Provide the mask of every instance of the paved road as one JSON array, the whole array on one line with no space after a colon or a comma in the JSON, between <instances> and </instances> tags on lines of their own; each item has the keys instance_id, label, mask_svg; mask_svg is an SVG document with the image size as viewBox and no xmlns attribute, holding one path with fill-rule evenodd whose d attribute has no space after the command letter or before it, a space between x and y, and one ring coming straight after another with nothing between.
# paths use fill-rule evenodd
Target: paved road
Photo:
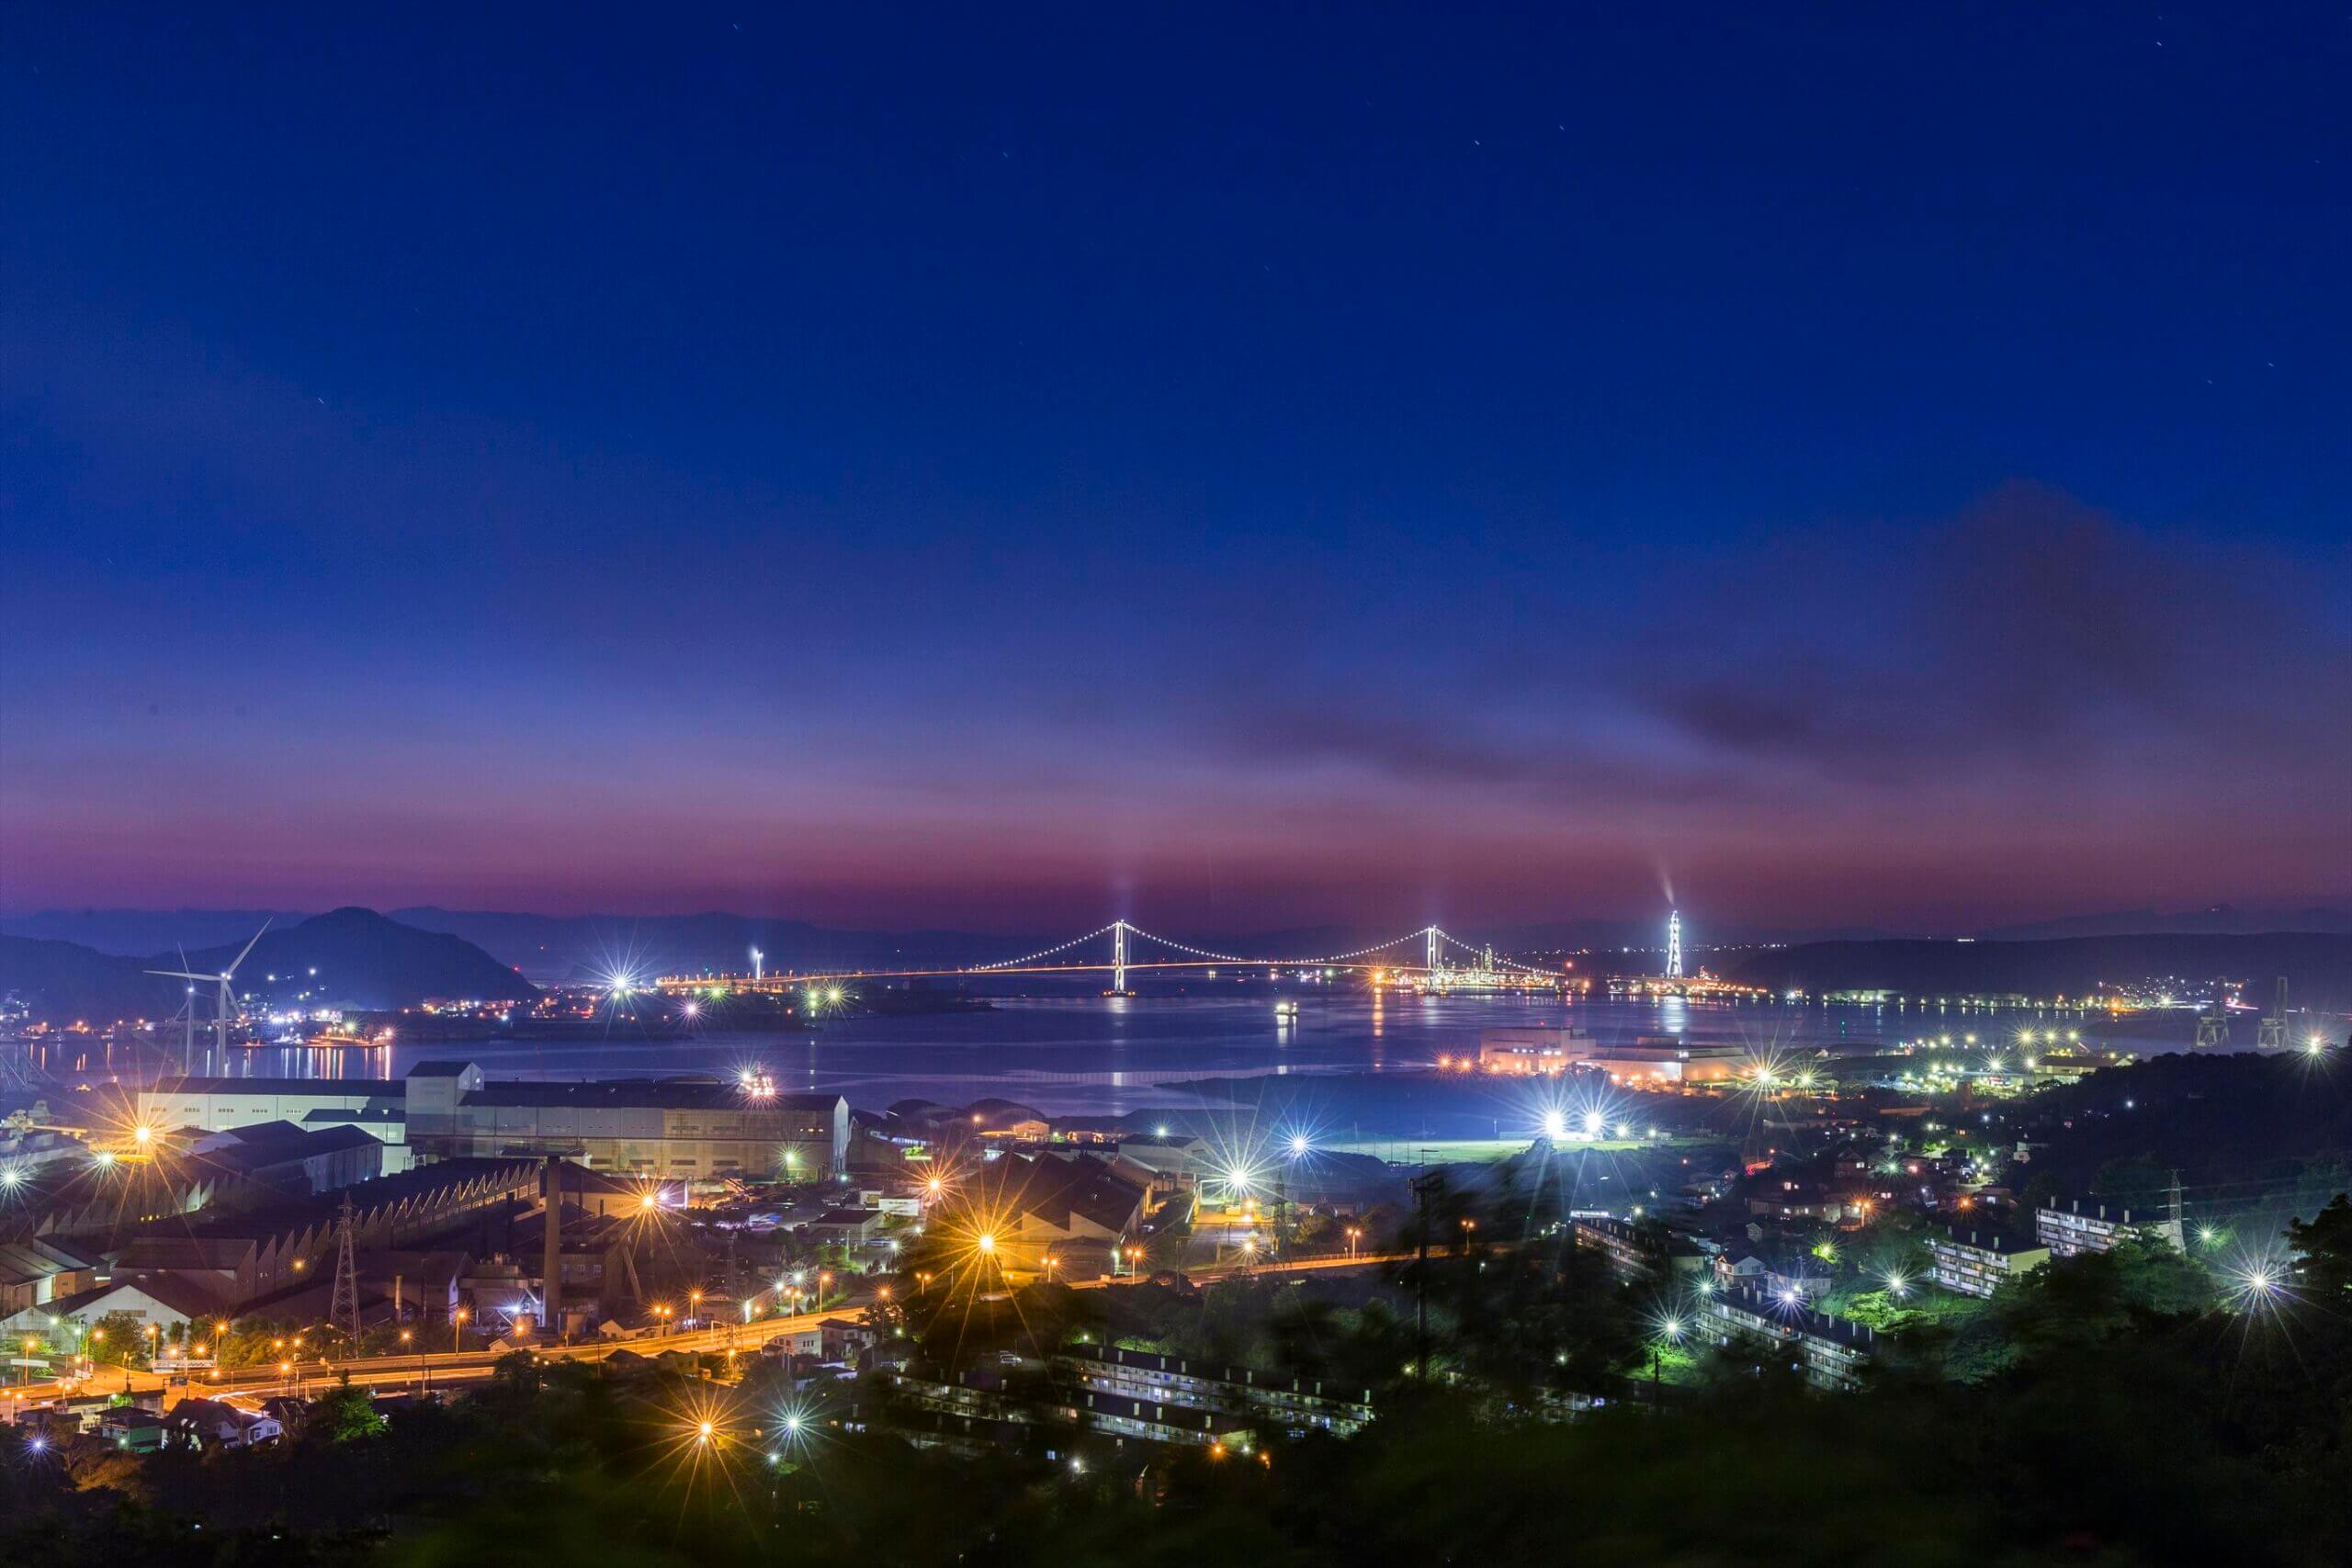
<instances>
[{"instance_id":1,"label":"paved road","mask_svg":"<svg viewBox=\"0 0 2352 1568\"><path fill-rule=\"evenodd\" d=\"M192 1373L187 1387L192 1393L259 1396L311 1393L334 1385L347 1371L354 1385L385 1391L455 1385L489 1377L504 1351L445 1349L333 1362L311 1360L291 1363L290 1372L270 1364ZM647 1357L669 1351L752 1353L777 1337L815 1329L826 1320L858 1314L872 1298L854 1295L823 1311L616 1340L540 1347L539 1354L550 1359L599 1359L618 1348ZM164 1374L112 1369L70 1387L51 1381L0 1390L0 1406L12 1417L17 1408L51 1403L70 1393L86 1396L123 1390L151 1392L166 1387ZM1406 1259L1410 1254L1366 1254L1354 1258L1343 1254L1191 1270L1187 1278L1208 1281L1243 1274L1293 1274L1371 1268ZM1074 1289L1110 1288L1140 1284L1148 1276L1071 1280Z\"/></svg>"}]
</instances>

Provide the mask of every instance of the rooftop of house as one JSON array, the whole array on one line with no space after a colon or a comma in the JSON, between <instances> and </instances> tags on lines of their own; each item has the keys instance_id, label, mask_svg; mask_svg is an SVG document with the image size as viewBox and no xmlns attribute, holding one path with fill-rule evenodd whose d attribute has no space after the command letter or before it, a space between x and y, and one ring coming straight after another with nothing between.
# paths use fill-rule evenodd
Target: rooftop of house
<instances>
[{"instance_id":1,"label":"rooftop of house","mask_svg":"<svg viewBox=\"0 0 2352 1568\"><path fill-rule=\"evenodd\" d=\"M1107 1230L1120 1230L1133 1219L1146 1194L1144 1189L1116 1174L1107 1163L1082 1156L1069 1159L1009 1156L1008 1161L1018 1161L1026 1170L1006 1172L1002 1197L1015 1213L1063 1229L1079 1214Z\"/></svg>"},{"instance_id":2,"label":"rooftop of house","mask_svg":"<svg viewBox=\"0 0 2352 1568\"><path fill-rule=\"evenodd\" d=\"M103 1285L93 1286L47 1303L41 1310L58 1319L102 1316L113 1308L107 1304L107 1298L136 1292L191 1321L214 1315L220 1310L220 1303L198 1286L165 1275L130 1280L119 1277Z\"/></svg>"},{"instance_id":3,"label":"rooftop of house","mask_svg":"<svg viewBox=\"0 0 2352 1568\"><path fill-rule=\"evenodd\" d=\"M1737 1286L1725 1291L1717 1300L1724 1305L1764 1319L1780 1327L1820 1338L1830 1339L1857 1350L1874 1348L1875 1332L1861 1323L1815 1310L1799 1302L1792 1302L1749 1286Z\"/></svg>"}]
</instances>

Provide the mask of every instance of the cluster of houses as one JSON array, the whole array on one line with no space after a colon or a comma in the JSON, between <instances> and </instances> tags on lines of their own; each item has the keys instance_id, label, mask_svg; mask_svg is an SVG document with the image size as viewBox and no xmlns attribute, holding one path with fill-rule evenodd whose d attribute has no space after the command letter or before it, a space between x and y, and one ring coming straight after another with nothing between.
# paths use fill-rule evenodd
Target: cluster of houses
<instances>
[{"instance_id":1,"label":"cluster of houses","mask_svg":"<svg viewBox=\"0 0 2352 1568\"><path fill-rule=\"evenodd\" d=\"M1246 1455L1271 1435L1352 1434L1374 1418L1371 1390L1118 1346L1067 1345L1033 1370L975 1368L949 1372L910 1363L892 1373L888 1383L899 1407L891 1417L920 1444L967 1449L1093 1438L1115 1450L1136 1443L1218 1449Z\"/></svg>"}]
</instances>

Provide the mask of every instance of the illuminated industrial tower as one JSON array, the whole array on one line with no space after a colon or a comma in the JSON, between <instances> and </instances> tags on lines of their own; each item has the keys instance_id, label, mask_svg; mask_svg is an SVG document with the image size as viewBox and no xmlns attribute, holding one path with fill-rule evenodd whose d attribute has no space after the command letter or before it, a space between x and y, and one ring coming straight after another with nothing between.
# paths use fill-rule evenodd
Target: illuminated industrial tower
<instances>
[{"instance_id":1,"label":"illuminated industrial tower","mask_svg":"<svg viewBox=\"0 0 2352 1568\"><path fill-rule=\"evenodd\" d=\"M1665 973L1668 977L1680 977L1684 974L1681 932L1679 910L1672 910L1669 917Z\"/></svg>"}]
</instances>

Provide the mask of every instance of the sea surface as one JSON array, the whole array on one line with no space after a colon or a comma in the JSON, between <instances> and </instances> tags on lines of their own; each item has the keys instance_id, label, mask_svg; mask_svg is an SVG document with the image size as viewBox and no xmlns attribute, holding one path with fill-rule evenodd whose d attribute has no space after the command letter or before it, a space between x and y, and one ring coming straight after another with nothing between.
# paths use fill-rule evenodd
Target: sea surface
<instances>
[{"instance_id":1,"label":"sea surface","mask_svg":"<svg viewBox=\"0 0 2352 1568\"><path fill-rule=\"evenodd\" d=\"M1277 1013L1274 996L1002 998L991 1010L910 1017L839 1019L804 1034L709 1032L686 1041L650 1043L639 1039L403 1044L366 1052L323 1052L295 1046L198 1051L197 1072L225 1076L351 1077L400 1077L423 1059L477 1060L492 1077L573 1078L766 1071L783 1090L842 1092L858 1108L879 1109L905 1097L957 1104L998 1095L1060 1115L1203 1106L1187 1081L1262 1075L1393 1074L1428 1071L1442 1056L1475 1053L1485 1027L1574 1021L1607 1043L1658 1032L1772 1052L1824 1046L1845 1053L1926 1038L2013 1051L2023 1031L2080 1031L2084 1041L2141 1055L2187 1048L2194 1027L2189 1013L2137 1014L2120 1021L2067 1010L1804 1004L1537 999L1513 996L1368 997L1309 987L1292 1017ZM80 1053L51 1045L19 1065L60 1081L133 1081L154 1073L157 1064L91 1045ZM2252 1045L2253 1020L2238 1020L2236 1048Z\"/></svg>"}]
</instances>

